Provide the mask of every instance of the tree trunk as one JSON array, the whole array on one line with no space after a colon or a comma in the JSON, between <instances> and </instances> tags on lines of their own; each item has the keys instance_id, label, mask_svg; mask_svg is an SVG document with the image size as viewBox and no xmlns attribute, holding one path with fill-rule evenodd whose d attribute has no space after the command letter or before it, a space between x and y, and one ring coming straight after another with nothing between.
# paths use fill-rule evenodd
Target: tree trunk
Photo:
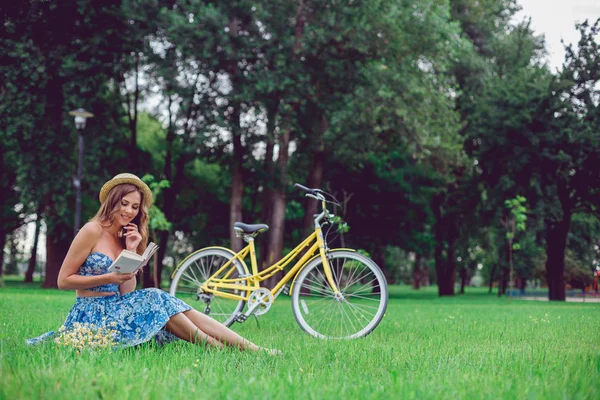
<instances>
[{"instance_id":1,"label":"tree trunk","mask_svg":"<svg viewBox=\"0 0 600 400\"><path fill-rule=\"evenodd\" d=\"M322 114L319 130L318 138L315 139L315 149L313 155L313 161L307 179L306 186L310 188L321 188L322 184L325 164L325 148L322 137L329 127L329 122L326 116ZM305 235L310 234L314 228L314 220L313 215L318 213L318 204L317 200L311 198L307 198L306 212L304 217L303 224Z\"/></svg>"},{"instance_id":2,"label":"tree trunk","mask_svg":"<svg viewBox=\"0 0 600 400\"><path fill-rule=\"evenodd\" d=\"M435 246L434 251L435 268L438 287L438 296L454 296L455 269L456 271L454 249L455 241L452 227L453 221L449 218L443 215L442 204L444 200L443 195L437 195L433 197L432 206L432 210L436 219L434 231ZM447 256L445 260L443 256L443 251L446 244ZM451 241L446 242L446 237L452 238Z\"/></svg>"},{"instance_id":3,"label":"tree trunk","mask_svg":"<svg viewBox=\"0 0 600 400\"><path fill-rule=\"evenodd\" d=\"M570 228L571 213L563 207L563 216L561 220L554 222L546 222L547 226L546 230L547 234L546 239L546 252L547 256L546 267L546 275L549 292L549 300L554 301L565 301L566 296L565 289L564 272L565 266L564 262L567 236Z\"/></svg>"},{"instance_id":4,"label":"tree trunk","mask_svg":"<svg viewBox=\"0 0 600 400\"><path fill-rule=\"evenodd\" d=\"M33 246L30 259L29 258L28 268L26 272L24 282L29 283L33 283L33 276L37 263L37 256L39 236L41 224L42 217L39 210L38 210L35 228Z\"/></svg>"},{"instance_id":5,"label":"tree trunk","mask_svg":"<svg viewBox=\"0 0 600 400\"><path fill-rule=\"evenodd\" d=\"M71 243L70 236L67 232L71 233L70 227L62 225L56 227L52 227L52 224L48 224L48 228L46 240L46 263L44 281L41 287L48 288L58 288L57 280L60 269Z\"/></svg>"},{"instance_id":6,"label":"tree trunk","mask_svg":"<svg viewBox=\"0 0 600 400\"><path fill-rule=\"evenodd\" d=\"M160 243L160 246L156 253L154 261L152 264L152 285L157 288L161 288L161 284L163 265L162 261L164 260L166 254L169 237L169 231L160 231L157 236L158 236L158 243ZM169 218L166 219L169 220Z\"/></svg>"},{"instance_id":7,"label":"tree trunk","mask_svg":"<svg viewBox=\"0 0 600 400\"><path fill-rule=\"evenodd\" d=\"M166 153L163 177L169 181L170 186L164 189L162 199L162 205L161 209L167 221L172 220L177 196L180 191L181 183L181 177L185 164L183 156L179 155L175 162L175 169L173 172L174 146L174 142L176 139L173 117L169 113L169 125L166 140L167 153ZM146 268L151 275L151 279L147 279L144 273L143 287L153 287L160 288L162 279L163 261L167 252L169 236L169 231L160 231L155 239L159 247L156 255L151 267ZM169 103L169 110L172 108Z\"/></svg>"},{"instance_id":8,"label":"tree trunk","mask_svg":"<svg viewBox=\"0 0 600 400\"><path fill-rule=\"evenodd\" d=\"M503 296L506 292L506 285L507 281L506 276L507 275L506 270L504 250L503 246L499 246L498 249L498 297ZM499 240L505 240L502 236Z\"/></svg>"},{"instance_id":9,"label":"tree trunk","mask_svg":"<svg viewBox=\"0 0 600 400\"><path fill-rule=\"evenodd\" d=\"M275 174L274 170L275 166L273 159L275 139L276 119L278 100L268 103L267 115L268 119L267 124L266 152L265 153L264 168L265 174L264 178L261 208L261 223L271 224L274 201L273 196L273 187L275 180ZM271 265L268 261L269 249L269 240L263 240L260 249L260 270L264 270Z\"/></svg>"},{"instance_id":10,"label":"tree trunk","mask_svg":"<svg viewBox=\"0 0 600 400\"><path fill-rule=\"evenodd\" d=\"M230 238L231 248L235 251L240 251L243 247L242 239L236 237L233 227L233 223L243 221L242 208L242 203L244 186L243 177L243 166L244 148L242 142L242 134L240 125L241 105L239 101L231 98L229 119L229 123L232 135L233 150L231 191L230 210ZM228 23L232 55L227 65L227 69L232 85L232 96L235 97L236 93L239 89L239 75L237 55L237 49L238 27L239 19L234 15L230 15Z\"/></svg>"},{"instance_id":11,"label":"tree trunk","mask_svg":"<svg viewBox=\"0 0 600 400\"><path fill-rule=\"evenodd\" d=\"M47 223L46 254L46 261L44 282L41 287L48 288L57 288L57 277L71 242L72 238L73 226L67 226L60 221L61 217L56 212L54 203L50 200L45 202L43 215L44 214L49 222ZM62 87L63 83L58 72L58 66L50 65L47 68L47 73L49 77L54 77L49 80L46 88L45 111L44 119L48 124L48 134L60 137L64 134L62 124L64 102L63 89ZM51 193L46 193L46 199L51 198Z\"/></svg>"},{"instance_id":12,"label":"tree trunk","mask_svg":"<svg viewBox=\"0 0 600 400\"><path fill-rule=\"evenodd\" d=\"M289 148L290 132L288 128L281 133L279 139L279 151L277 163L276 183L273 194L273 209L272 209L268 239L267 265L271 265L282 258L286 202L286 191L288 174ZM282 277L283 272L278 272L266 282L268 287L273 287L278 280Z\"/></svg>"},{"instance_id":13,"label":"tree trunk","mask_svg":"<svg viewBox=\"0 0 600 400\"><path fill-rule=\"evenodd\" d=\"M3 250L6 243L6 238L7 232L3 229L1 225L0 226L0 250L2 250L2 254L0 254L0 287L4 286L3 279L3 262L4 264Z\"/></svg>"},{"instance_id":14,"label":"tree trunk","mask_svg":"<svg viewBox=\"0 0 600 400\"><path fill-rule=\"evenodd\" d=\"M143 174L142 167L140 163L140 153L137 146L137 135L138 105L140 93L139 80L139 70L140 62L138 53L137 52L133 55L134 59L133 67L134 75L134 85L133 94L129 93L126 82L126 78L123 72L119 77L119 83L125 93L123 97L123 102L126 110L130 134L129 143L127 147L130 165L129 170L134 173L139 175Z\"/></svg>"},{"instance_id":15,"label":"tree trunk","mask_svg":"<svg viewBox=\"0 0 600 400\"><path fill-rule=\"evenodd\" d=\"M138 109L137 109L140 91L139 86L139 53L135 52L134 58L135 58L134 66L135 76L135 87L133 96L133 100L131 106L129 110L129 123L131 136L130 137L130 142L131 152L130 156L132 160L134 168L140 168L139 157L139 152L137 146L137 131Z\"/></svg>"},{"instance_id":16,"label":"tree trunk","mask_svg":"<svg viewBox=\"0 0 600 400\"><path fill-rule=\"evenodd\" d=\"M425 265L422 270L421 285L419 286L424 287L430 286L429 272L429 268Z\"/></svg>"},{"instance_id":17,"label":"tree trunk","mask_svg":"<svg viewBox=\"0 0 600 400\"><path fill-rule=\"evenodd\" d=\"M500 297L506 294L507 278L506 279L507 271L506 273L507 269L503 266L500 266L499 272L498 283L498 297Z\"/></svg>"},{"instance_id":18,"label":"tree trunk","mask_svg":"<svg viewBox=\"0 0 600 400\"><path fill-rule=\"evenodd\" d=\"M413 269L412 280L412 288L416 290L420 289L420 285L422 277L421 262L422 264L422 255L417 253Z\"/></svg>"},{"instance_id":19,"label":"tree trunk","mask_svg":"<svg viewBox=\"0 0 600 400\"><path fill-rule=\"evenodd\" d=\"M439 283L439 296L455 296L454 288L456 277L456 258L455 249L457 240L455 235L451 232L449 236L452 238L448 240L447 251L447 257L446 262L444 266L443 276L444 278L442 283Z\"/></svg>"},{"instance_id":20,"label":"tree trunk","mask_svg":"<svg viewBox=\"0 0 600 400\"><path fill-rule=\"evenodd\" d=\"M142 270L142 275L141 284L143 288L149 288L153 287L154 283L154 270L150 265L146 265ZM157 253L154 257L158 257Z\"/></svg>"},{"instance_id":21,"label":"tree trunk","mask_svg":"<svg viewBox=\"0 0 600 400\"><path fill-rule=\"evenodd\" d=\"M465 292L465 288L468 275L467 273L467 269L465 268L461 268L460 273L461 283L460 290L460 294L464 294Z\"/></svg>"},{"instance_id":22,"label":"tree trunk","mask_svg":"<svg viewBox=\"0 0 600 400\"><path fill-rule=\"evenodd\" d=\"M490 275L489 288L489 292L487 293L491 294L492 293L493 285L494 280L497 267L497 265L498 264L494 263L491 270Z\"/></svg>"},{"instance_id":23,"label":"tree trunk","mask_svg":"<svg viewBox=\"0 0 600 400\"><path fill-rule=\"evenodd\" d=\"M233 139L234 151L232 165L232 182L230 208L230 237L231 247L235 252L239 251L244 247L241 239L236 237L233 227L234 222L243 222L242 208L243 190L244 190L243 181L243 169L242 165L243 161L243 149L241 139L241 135L238 131L239 127L234 130L239 133L234 133Z\"/></svg>"}]
</instances>

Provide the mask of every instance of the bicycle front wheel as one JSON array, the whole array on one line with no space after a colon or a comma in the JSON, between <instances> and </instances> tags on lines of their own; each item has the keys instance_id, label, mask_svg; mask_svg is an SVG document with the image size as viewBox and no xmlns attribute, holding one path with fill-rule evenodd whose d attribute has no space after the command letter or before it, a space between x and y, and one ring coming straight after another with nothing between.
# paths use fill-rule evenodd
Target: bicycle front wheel
<instances>
[{"instance_id":1,"label":"bicycle front wheel","mask_svg":"<svg viewBox=\"0 0 600 400\"><path fill-rule=\"evenodd\" d=\"M202 249L190 256L179 266L170 286L170 294L184 301L199 311L204 313L226 326L230 326L235 320L236 315L243 310L246 301L220 297L219 294L206 293L201 290L202 284L211 277L225 264L234 257L234 253L221 249ZM214 278L220 278L235 279L245 274L245 269L239 261L235 259L231 266ZM219 289L219 292L245 297L248 292L243 290L235 289ZM247 285L247 281L242 280L235 282L239 285Z\"/></svg>"},{"instance_id":2,"label":"bicycle front wheel","mask_svg":"<svg viewBox=\"0 0 600 400\"><path fill-rule=\"evenodd\" d=\"M344 250L332 250L328 256L329 262L334 281L338 287L339 293L335 293L327 281L322 261L319 257L310 262L299 274L294 284L292 292L292 304L293 312L297 322L304 331L316 337L324 339L352 339L365 336L374 330L384 316L388 300L388 290L385 278L381 270L371 259L355 252Z\"/></svg>"}]
</instances>

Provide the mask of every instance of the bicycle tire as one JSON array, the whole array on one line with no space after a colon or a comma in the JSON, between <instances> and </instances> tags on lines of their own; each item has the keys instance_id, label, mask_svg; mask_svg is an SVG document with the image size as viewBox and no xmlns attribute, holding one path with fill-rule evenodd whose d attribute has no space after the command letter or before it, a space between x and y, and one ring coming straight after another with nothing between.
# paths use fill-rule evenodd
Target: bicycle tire
<instances>
[{"instance_id":1,"label":"bicycle tire","mask_svg":"<svg viewBox=\"0 0 600 400\"><path fill-rule=\"evenodd\" d=\"M374 261L359 253L346 250L333 250L328 253L328 258L333 276L342 296L336 296L325 278L324 268L320 256L314 259L302 269L293 285L292 294L292 308L295 319L301 328L310 335L323 339L353 339L366 336L374 330L381 321L386 311L388 300L388 289L386 280L381 270Z\"/></svg>"},{"instance_id":2,"label":"bicycle tire","mask_svg":"<svg viewBox=\"0 0 600 400\"><path fill-rule=\"evenodd\" d=\"M184 260L177 270L170 286L170 294L177 297L226 326L231 326L235 320L235 316L244 309L245 301L241 300L228 299L215 294L206 308L207 302L200 296L204 294L200 290L201 285L223 265L234 257L233 251L225 249L217 249L213 248L200 250ZM229 278L234 279L247 273L240 261L234 261L236 270ZM248 294L238 289L218 289L221 291L244 296ZM247 286L247 281L241 280L239 284Z\"/></svg>"}]
</instances>

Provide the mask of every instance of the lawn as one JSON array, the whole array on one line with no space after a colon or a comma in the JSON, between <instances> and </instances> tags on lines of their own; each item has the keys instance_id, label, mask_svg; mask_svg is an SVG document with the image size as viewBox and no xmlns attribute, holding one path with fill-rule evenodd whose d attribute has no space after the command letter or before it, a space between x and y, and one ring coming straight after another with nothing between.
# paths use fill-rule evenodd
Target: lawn
<instances>
[{"instance_id":1,"label":"lawn","mask_svg":"<svg viewBox=\"0 0 600 400\"><path fill-rule=\"evenodd\" d=\"M537 302L501 299L488 295L483 291L451 298L437 298L434 287L416 292L406 287L393 287L387 313L379 327L367 338L351 341L323 341L304 334L296 324L291 309L289 297L281 296L268 314L259 317L259 326L253 318L242 324L234 325L234 329L257 344L281 349L284 354L278 357L229 350L219 351L179 342L163 346L143 345L134 349L76 353L51 343L30 347L25 345L24 340L60 326L74 301L73 293L8 282L0 291L0 399L127 399L188 399L192 397L241 400L261 398L322 399L424 398L445 399L596 399L600 398L600 304Z\"/></svg>"}]
</instances>

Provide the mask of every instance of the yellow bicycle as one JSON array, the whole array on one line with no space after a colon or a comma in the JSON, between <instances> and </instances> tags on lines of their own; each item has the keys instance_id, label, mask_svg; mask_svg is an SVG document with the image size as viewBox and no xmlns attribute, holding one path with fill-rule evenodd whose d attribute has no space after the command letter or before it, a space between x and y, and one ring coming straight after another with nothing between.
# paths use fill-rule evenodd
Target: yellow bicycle
<instances>
[{"instance_id":1,"label":"yellow bicycle","mask_svg":"<svg viewBox=\"0 0 600 400\"><path fill-rule=\"evenodd\" d=\"M322 225L334 223L335 216L328 211L327 203L337 204L333 196L319 189L311 189L296 183L295 187L305 190L307 196L319 200L322 212L314 217L314 232L283 258L268 268L258 272L254 240L255 236L269 228L264 224L245 224L237 221L233 226L237 236L243 238L248 245L237 253L225 247L208 247L195 251L183 260L173 273L170 294L181 299L227 326L237 322L244 322L251 314L256 316L266 313L281 293L291 294L292 308L296 321L304 331L316 337L324 339L353 339L367 335L375 329L385 315L388 299L388 287L383 273L374 261L352 249L329 249L322 230ZM261 287L260 283L282 270L295 259L299 259L272 289ZM251 263L251 273L244 261L249 255ZM291 280L291 289L287 286Z\"/></svg>"}]
</instances>

